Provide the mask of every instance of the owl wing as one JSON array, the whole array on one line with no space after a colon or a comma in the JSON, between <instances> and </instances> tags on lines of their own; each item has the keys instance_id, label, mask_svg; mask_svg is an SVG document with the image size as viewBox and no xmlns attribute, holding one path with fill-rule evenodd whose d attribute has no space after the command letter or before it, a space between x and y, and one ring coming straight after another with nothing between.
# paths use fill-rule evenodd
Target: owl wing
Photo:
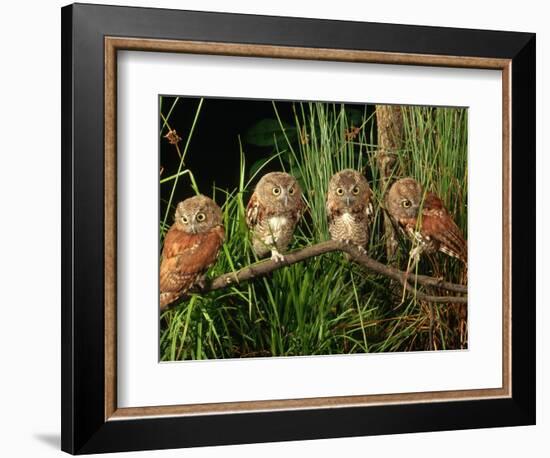
<instances>
[{"instance_id":1,"label":"owl wing","mask_svg":"<svg viewBox=\"0 0 550 458\"><path fill-rule=\"evenodd\" d=\"M160 292L182 292L191 287L196 278L215 262L225 236L223 228L219 226L205 233L189 234L172 227L167 234L165 238L160 271Z\"/></svg>"},{"instance_id":2,"label":"owl wing","mask_svg":"<svg viewBox=\"0 0 550 458\"><path fill-rule=\"evenodd\" d=\"M365 204L365 213L368 218L372 218L374 215L374 210L372 202L372 192L369 190Z\"/></svg>"},{"instance_id":3,"label":"owl wing","mask_svg":"<svg viewBox=\"0 0 550 458\"><path fill-rule=\"evenodd\" d=\"M248 227L252 228L257 225L259 221L263 220L263 207L260 202L256 194L257 193L253 193L247 205L246 210L246 222Z\"/></svg>"},{"instance_id":4,"label":"owl wing","mask_svg":"<svg viewBox=\"0 0 550 458\"><path fill-rule=\"evenodd\" d=\"M334 204L334 202L327 198L329 197L327 196L326 206L327 218L330 225L334 222L335 217L339 215L339 211Z\"/></svg>"},{"instance_id":5,"label":"owl wing","mask_svg":"<svg viewBox=\"0 0 550 458\"><path fill-rule=\"evenodd\" d=\"M440 249L448 254L457 258L465 262L467 261L467 247L461 231L443 205L442 201L432 193L428 193L425 199L422 214L422 234L437 241L441 244Z\"/></svg>"}]
</instances>

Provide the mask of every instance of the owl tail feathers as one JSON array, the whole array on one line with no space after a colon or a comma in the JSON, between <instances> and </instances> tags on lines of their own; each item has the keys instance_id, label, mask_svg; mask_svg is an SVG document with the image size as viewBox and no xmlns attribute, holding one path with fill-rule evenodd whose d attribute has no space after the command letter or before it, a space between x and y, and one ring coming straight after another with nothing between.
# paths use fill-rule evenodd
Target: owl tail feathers
<instances>
[{"instance_id":1,"label":"owl tail feathers","mask_svg":"<svg viewBox=\"0 0 550 458\"><path fill-rule=\"evenodd\" d=\"M462 250L453 249L447 246L441 246L439 249L441 252L451 257L458 259L466 265L467 265L467 254Z\"/></svg>"},{"instance_id":2,"label":"owl tail feathers","mask_svg":"<svg viewBox=\"0 0 550 458\"><path fill-rule=\"evenodd\" d=\"M468 281L468 267L467 250L465 246L460 255L456 257L463 263L463 266L461 274L460 279L461 284L466 285L467 285Z\"/></svg>"}]
</instances>

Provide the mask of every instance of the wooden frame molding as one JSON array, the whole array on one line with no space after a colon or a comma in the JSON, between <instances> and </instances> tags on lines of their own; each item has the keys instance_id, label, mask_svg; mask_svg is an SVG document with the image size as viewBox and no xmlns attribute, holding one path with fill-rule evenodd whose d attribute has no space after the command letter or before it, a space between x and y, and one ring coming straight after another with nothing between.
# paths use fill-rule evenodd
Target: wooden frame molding
<instances>
[{"instance_id":1,"label":"wooden frame molding","mask_svg":"<svg viewBox=\"0 0 550 458\"><path fill-rule=\"evenodd\" d=\"M81 454L298 440L529 425L536 424L536 35L528 32L499 31L270 16L86 4L73 4L61 8L61 267L61 447L66 453ZM484 69L497 70L502 76L502 195L503 225L502 264L502 387L494 389L256 401L203 404L117 408L117 357L117 320L117 144L117 53L122 50L305 60Z\"/></svg>"},{"instance_id":2,"label":"wooden frame molding","mask_svg":"<svg viewBox=\"0 0 550 458\"><path fill-rule=\"evenodd\" d=\"M390 404L418 403L503 398L508 398L512 396L511 347L512 343L511 326L511 242L512 238L511 215L511 120L512 63L510 59L411 54L333 49L170 40L108 37L104 39L105 74L104 89L105 124L104 129L105 173L104 206L105 228L104 236L105 250L104 256L105 290L105 421L112 421L164 416L191 416L196 415L327 408ZM116 225L116 122L117 54L119 50L184 53L273 58L432 66L490 69L502 71L502 90L503 112L502 120L503 198L503 271L502 314L503 318L502 345L503 384L501 388L377 395L328 397L318 398L163 406L146 406L134 408L117 408L116 265L117 230Z\"/></svg>"}]
</instances>

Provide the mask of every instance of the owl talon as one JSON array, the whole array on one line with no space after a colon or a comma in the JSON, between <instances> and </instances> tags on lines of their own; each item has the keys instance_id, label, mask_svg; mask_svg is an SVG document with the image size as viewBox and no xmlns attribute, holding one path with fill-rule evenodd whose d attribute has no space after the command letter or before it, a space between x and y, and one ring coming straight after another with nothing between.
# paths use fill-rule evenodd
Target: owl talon
<instances>
[{"instance_id":1,"label":"owl talon","mask_svg":"<svg viewBox=\"0 0 550 458\"><path fill-rule=\"evenodd\" d=\"M279 262L283 262L285 259L283 255L276 250L272 250L271 256L271 260L277 263Z\"/></svg>"},{"instance_id":2,"label":"owl talon","mask_svg":"<svg viewBox=\"0 0 550 458\"><path fill-rule=\"evenodd\" d=\"M277 248L284 252L292 239L296 225L300 219L305 208L302 196L302 192L299 184L294 177L284 172L272 172L266 174L259 180L247 205L246 214L246 223L252 234L252 249L258 258L264 258L271 250L271 260L277 262L284 261L284 257L277 252Z\"/></svg>"},{"instance_id":3,"label":"owl talon","mask_svg":"<svg viewBox=\"0 0 550 458\"><path fill-rule=\"evenodd\" d=\"M351 246L358 247L366 244L367 236L371 222L370 214L372 210L372 191L364 174L360 171L348 168L335 173L330 179L327 193L326 208L329 225L328 229L332 240L338 240L342 245L342 250L352 252L347 247ZM350 255L348 254L344 258L350 261Z\"/></svg>"},{"instance_id":4,"label":"owl talon","mask_svg":"<svg viewBox=\"0 0 550 458\"><path fill-rule=\"evenodd\" d=\"M440 251L451 257L459 257L465 260L467 256L467 243L464 239L462 232L453 219L452 215L447 211L441 198L432 192L427 192L414 178L402 178L392 185L385 199L387 212L395 223L402 229L415 245L419 244L420 248L411 249L409 263L413 260L417 263L421 255Z\"/></svg>"}]
</instances>

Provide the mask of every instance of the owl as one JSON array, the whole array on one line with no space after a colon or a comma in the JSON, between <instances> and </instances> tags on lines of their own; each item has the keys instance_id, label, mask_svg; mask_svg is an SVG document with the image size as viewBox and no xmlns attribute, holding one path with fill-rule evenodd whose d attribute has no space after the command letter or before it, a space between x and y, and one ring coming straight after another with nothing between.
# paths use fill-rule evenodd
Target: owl
<instances>
[{"instance_id":1,"label":"owl","mask_svg":"<svg viewBox=\"0 0 550 458\"><path fill-rule=\"evenodd\" d=\"M160 272L160 308L162 309L172 302L183 296L194 286L202 283L206 271L216 260L225 237L221 210L213 200L203 195L198 195L180 202L177 206L175 214L175 221L165 236L161 259Z\"/></svg>"},{"instance_id":2,"label":"owl","mask_svg":"<svg viewBox=\"0 0 550 458\"><path fill-rule=\"evenodd\" d=\"M301 188L295 178L284 172L272 172L263 176L257 184L247 206L246 213L246 221L252 235L252 244L253 250L258 257L264 257L271 251L271 259L277 262L284 260L282 253L286 251L292 239L295 228L304 210Z\"/></svg>"},{"instance_id":3,"label":"owl","mask_svg":"<svg viewBox=\"0 0 550 458\"><path fill-rule=\"evenodd\" d=\"M371 189L365 177L357 171L350 169L345 169L333 175L330 180L328 190L326 204L327 214L331 239L353 244L365 250L369 237L369 228L373 212Z\"/></svg>"},{"instance_id":4,"label":"owl","mask_svg":"<svg viewBox=\"0 0 550 458\"><path fill-rule=\"evenodd\" d=\"M467 264L467 247L461 231L445 208L441 199L431 192L425 192L419 183L411 178L404 178L395 182L390 189L386 197L386 208L394 222L406 233L409 238L418 244L411 252L411 257L418 261L420 254L440 251Z\"/></svg>"}]
</instances>

